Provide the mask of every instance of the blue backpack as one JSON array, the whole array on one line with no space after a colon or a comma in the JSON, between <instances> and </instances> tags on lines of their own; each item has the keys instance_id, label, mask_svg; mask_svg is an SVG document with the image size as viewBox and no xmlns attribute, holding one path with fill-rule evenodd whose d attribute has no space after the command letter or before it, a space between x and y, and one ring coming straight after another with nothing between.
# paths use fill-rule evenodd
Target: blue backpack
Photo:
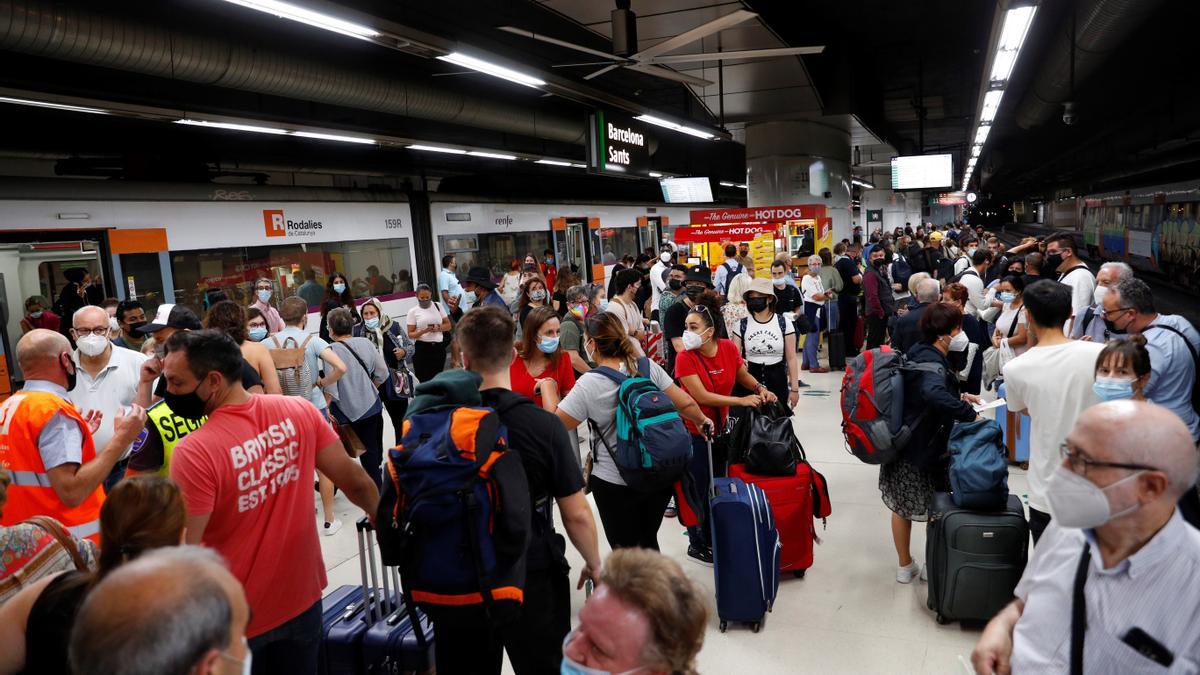
<instances>
[{"instance_id":1,"label":"blue backpack","mask_svg":"<svg viewBox=\"0 0 1200 675\"><path fill-rule=\"evenodd\" d=\"M956 505L962 508L982 510L996 510L1005 508L1008 498L1007 478L1008 474L1007 455L1003 441L1003 431L995 420L983 419L967 423L956 423L951 429L948 442L950 461L949 473L952 499Z\"/></svg>"},{"instance_id":2,"label":"blue backpack","mask_svg":"<svg viewBox=\"0 0 1200 675\"><path fill-rule=\"evenodd\" d=\"M641 358L638 362L639 373L635 376L628 376L614 369L602 366L592 370L619 385L615 418L617 445L615 452L596 425L592 423L593 435L604 444L625 483L633 489L645 492L658 492L669 489L686 471L692 455L691 438L670 398L649 378L651 364L647 358Z\"/></svg>"}]
</instances>

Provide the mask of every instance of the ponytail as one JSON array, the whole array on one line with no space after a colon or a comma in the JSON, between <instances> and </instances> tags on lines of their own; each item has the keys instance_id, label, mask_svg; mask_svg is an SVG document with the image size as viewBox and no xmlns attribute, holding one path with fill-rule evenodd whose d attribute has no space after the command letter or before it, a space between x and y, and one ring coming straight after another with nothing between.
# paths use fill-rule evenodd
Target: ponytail
<instances>
[{"instance_id":1,"label":"ponytail","mask_svg":"<svg viewBox=\"0 0 1200 675\"><path fill-rule=\"evenodd\" d=\"M638 356L632 344L625 328L615 316L607 312L602 312L587 319L585 327L588 337L592 339L595 346L596 353L607 358L619 358L626 364L627 372L631 375L638 372Z\"/></svg>"}]
</instances>

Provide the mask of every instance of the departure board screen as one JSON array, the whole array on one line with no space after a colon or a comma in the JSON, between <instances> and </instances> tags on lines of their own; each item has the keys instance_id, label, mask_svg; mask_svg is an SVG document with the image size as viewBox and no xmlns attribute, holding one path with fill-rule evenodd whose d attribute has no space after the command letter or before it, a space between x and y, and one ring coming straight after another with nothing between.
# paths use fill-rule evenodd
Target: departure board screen
<instances>
[{"instance_id":1,"label":"departure board screen","mask_svg":"<svg viewBox=\"0 0 1200 675\"><path fill-rule=\"evenodd\" d=\"M681 178L666 178L660 179L660 183L664 197L665 203L709 203L713 201L711 185L708 177L685 177Z\"/></svg>"},{"instance_id":2,"label":"departure board screen","mask_svg":"<svg viewBox=\"0 0 1200 675\"><path fill-rule=\"evenodd\" d=\"M891 189L896 190L910 190L932 188L942 188L951 186L953 177L952 154L939 154L937 155L903 156L891 158Z\"/></svg>"}]
</instances>

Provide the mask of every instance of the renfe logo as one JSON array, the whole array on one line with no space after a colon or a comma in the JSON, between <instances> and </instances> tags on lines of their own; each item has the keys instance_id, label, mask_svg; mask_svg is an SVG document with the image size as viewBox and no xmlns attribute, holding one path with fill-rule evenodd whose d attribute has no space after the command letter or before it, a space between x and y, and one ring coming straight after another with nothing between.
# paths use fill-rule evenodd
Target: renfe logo
<instances>
[{"instance_id":1,"label":"renfe logo","mask_svg":"<svg viewBox=\"0 0 1200 675\"><path fill-rule=\"evenodd\" d=\"M263 216L265 231L267 237L281 237L286 236L286 231L283 210L263 210Z\"/></svg>"}]
</instances>

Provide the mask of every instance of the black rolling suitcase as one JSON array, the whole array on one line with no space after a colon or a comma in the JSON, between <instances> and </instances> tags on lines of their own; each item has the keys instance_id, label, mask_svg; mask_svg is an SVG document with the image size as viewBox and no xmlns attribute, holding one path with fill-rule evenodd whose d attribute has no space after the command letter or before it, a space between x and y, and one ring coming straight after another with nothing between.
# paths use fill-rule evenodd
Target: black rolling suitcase
<instances>
[{"instance_id":1,"label":"black rolling suitcase","mask_svg":"<svg viewBox=\"0 0 1200 675\"><path fill-rule=\"evenodd\" d=\"M949 494L940 492L933 495L927 531L926 560L928 575L928 607L935 612L939 625L955 621L988 621L1012 600L1015 588L1024 571L1028 556L1029 530L1021 501L1016 495L1010 494L1005 509L998 511L977 511L956 507Z\"/></svg>"},{"instance_id":2,"label":"black rolling suitcase","mask_svg":"<svg viewBox=\"0 0 1200 675\"><path fill-rule=\"evenodd\" d=\"M845 351L843 334L839 331L830 331L827 335L828 359L828 367L832 372L844 371L846 367Z\"/></svg>"}]
</instances>

